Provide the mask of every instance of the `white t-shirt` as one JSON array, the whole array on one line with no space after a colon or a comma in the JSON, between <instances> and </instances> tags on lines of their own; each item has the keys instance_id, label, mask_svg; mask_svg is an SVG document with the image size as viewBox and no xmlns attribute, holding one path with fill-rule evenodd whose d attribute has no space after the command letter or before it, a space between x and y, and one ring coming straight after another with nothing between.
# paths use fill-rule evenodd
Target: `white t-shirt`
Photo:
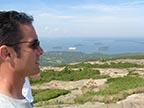
<instances>
[{"instance_id":1,"label":"white t-shirt","mask_svg":"<svg viewBox=\"0 0 144 108\"><path fill-rule=\"evenodd\" d=\"M23 99L16 99L5 95L0 93L0 108L33 108L31 104L29 104L31 103L27 101L29 100Z\"/></svg>"},{"instance_id":2,"label":"white t-shirt","mask_svg":"<svg viewBox=\"0 0 144 108\"><path fill-rule=\"evenodd\" d=\"M28 77L25 77L25 82L22 89L22 93L25 98L31 103L35 100L34 99L32 95L31 87L30 82Z\"/></svg>"}]
</instances>

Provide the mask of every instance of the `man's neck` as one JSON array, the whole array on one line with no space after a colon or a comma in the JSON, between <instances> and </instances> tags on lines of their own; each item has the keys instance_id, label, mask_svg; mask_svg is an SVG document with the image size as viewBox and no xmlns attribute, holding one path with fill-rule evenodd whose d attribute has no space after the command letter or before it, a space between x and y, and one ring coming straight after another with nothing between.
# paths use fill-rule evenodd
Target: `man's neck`
<instances>
[{"instance_id":1,"label":"man's neck","mask_svg":"<svg viewBox=\"0 0 144 108\"><path fill-rule=\"evenodd\" d=\"M18 99L23 99L24 98L22 94L22 89L24 81L19 82L21 81L19 80L15 81L17 80L9 80L8 78L8 80L4 78L1 78L0 76L1 81L0 82L1 87L0 85L0 93L1 93L10 97Z\"/></svg>"}]
</instances>

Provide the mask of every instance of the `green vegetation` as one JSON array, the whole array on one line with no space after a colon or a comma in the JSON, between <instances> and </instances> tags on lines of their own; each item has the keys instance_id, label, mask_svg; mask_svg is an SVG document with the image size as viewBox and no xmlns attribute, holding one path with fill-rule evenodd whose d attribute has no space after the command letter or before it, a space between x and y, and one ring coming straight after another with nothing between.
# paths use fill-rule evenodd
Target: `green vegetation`
<instances>
[{"instance_id":1,"label":"green vegetation","mask_svg":"<svg viewBox=\"0 0 144 108\"><path fill-rule=\"evenodd\" d=\"M113 58L116 59L144 59L144 53L128 53L126 54L119 54L113 55Z\"/></svg>"},{"instance_id":2,"label":"green vegetation","mask_svg":"<svg viewBox=\"0 0 144 108\"><path fill-rule=\"evenodd\" d=\"M96 92L94 86L89 87L85 86L84 85L81 89L84 94L80 96L78 96L75 100L76 103L80 103L82 104L88 101L98 101L108 103L116 102L123 99L132 94L144 92L144 80L143 76L141 76L133 70L129 71L128 67L129 68L144 68L143 64L130 63L126 62L125 63L121 62L106 62L113 59L121 58L121 59L125 58L140 59L144 59L144 55L142 54L128 54L122 55L124 54L118 55L111 55L91 54L87 54L71 52L46 52L42 58L42 66L59 66L60 68L64 67L65 68L61 71L47 70L41 72L41 80L39 81L35 81L31 79L30 80L32 85L37 85L49 82L53 80L71 81L75 81L85 79L97 79L106 78L108 79L106 83L103 87L100 87L100 91ZM40 106L44 105L53 104L63 104L63 102L58 102L50 103L52 102L47 100L53 99L61 95L64 95L71 92L67 90L54 90L46 89L44 90L33 90L33 94L35 99L34 104L38 103L42 103L41 104ZM103 75L95 68L102 68L106 69L110 68L127 69L128 69L129 73L127 76L123 77L113 78L109 78L111 77L107 75ZM84 62L89 60L98 60L103 64L94 64L86 63ZM67 63L71 63L73 62L82 62L80 63L71 65Z\"/></svg>"},{"instance_id":3,"label":"green vegetation","mask_svg":"<svg viewBox=\"0 0 144 108\"><path fill-rule=\"evenodd\" d=\"M134 68L132 67L139 68L144 68L144 65L140 65L133 63L120 63L122 62L117 63L111 62L110 64L106 63L102 64L95 64L85 63L81 63L73 65L68 65L69 67L74 68L120 68L118 69L127 68Z\"/></svg>"},{"instance_id":4,"label":"green vegetation","mask_svg":"<svg viewBox=\"0 0 144 108\"><path fill-rule=\"evenodd\" d=\"M124 76L126 77L113 78L109 78L107 82L108 87L103 90L101 90L98 92L91 92L84 94L77 98L76 99L75 101L79 103L84 103L88 101L101 101L107 103L117 102L117 101L125 98L129 95L136 93L143 92L144 90L144 78L137 76Z\"/></svg>"},{"instance_id":5,"label":"green vegetation","mask_svg":"<svg viewBox=\"0 0 144 108\"><path fill-rule=\"evenodd\" d=\"M87 79L91 78L95 79L106 78L109 76L105 75L100 75L100 72L97 70L93 70L89 68L85 68L76 70L72 70L71 68L65 67L63 71L61 71L48 70L41 72L41 80L39 81L35 81L31 80L32 85L33 84L38 84L39 82L39 84L48 82L54 80L70 81L74 81L83 79Z\"/></svg>"},{"instance_id":6,"label":"green vegetation","mask_svg":"<svg viewBox=\"0 0 144 108\"><path fill-rule=\"evenodd\" d=\"M101 53L88 54L80 52L63 51L47 51L49 52L44 52L44 54L42 55L40 60L41 66L57 66L63 64L67 64L77 62L93 61L100 60L104 61L107 60L118 59L122 58L133 59L144 59L144 54L142 53L136 53L120 54L99 54Z\"/></svg>"},{"instance_id":7,"label":"green vegetation","mask_svg":"<svg viewBox=\"0 0 144 108\"><path fill-rule=\"evenodd\" d=\"M47 101L51 99L55 98L61 95L64 95L70 92L71 91L65 90L51 89L47 89L41 90L42 89L38 90L33 90L33 95L35 99L34 102L35 103L43 101Z\"/></svg>"},{"instance_id":8,"label":"green vegetation","mask_svg":"<svg viewBox=\"0 0 144 108\"><path fill-rule=\"evenodd\" d=\"M113 62L109 63L97 64L93 64L81 62L81 63L73 65L62 65L59 67L65 67L64 70L60 71L48 70L44 70L46 71L41 72L41 77L42 77L40 81L35 81L31 80L31 82L32 84L43 83L49 82L53 80L57 80L70 81L74 81L83 79L87 79L91 78L96 79L109 77L105 75L100 75L100 72L97 70L92 69L95 68L117 68L121 69L132 68L144 68L144 65L141 65L133 63L129 63L125 62L125 63L120 62L116 63ZM76 68L76 70L73 69ZM131 74L133 74L132 72Z\"/></svg>"},{"instance_id":9,"label":"green vegetation","mask_svg":"<svg viewBox=\"0 0 144 108\"><path fill-rule=\"evenodd\" d=\"M41 56L41 60L40 63L41 61L41 66L56 66L58 65L71 63L76 62L82 62L90 60L94 60L92 59L97 60L99 58L104 58L109 57L103 54L87 54L80 52L63 51L48 51L50 52L46 52Z\"/></svg>"}]
</instances>

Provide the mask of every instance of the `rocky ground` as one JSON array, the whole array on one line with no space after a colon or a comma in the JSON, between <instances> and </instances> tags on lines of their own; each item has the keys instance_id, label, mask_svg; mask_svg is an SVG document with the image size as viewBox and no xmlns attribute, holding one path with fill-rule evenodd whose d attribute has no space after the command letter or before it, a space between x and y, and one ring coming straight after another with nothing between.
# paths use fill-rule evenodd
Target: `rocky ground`
<instances>
[{"instance_id":1,"label":"rocky ground","mask_svg":"<svg viewBox=\"0 0 144 108\"><path fill-rule=\"evenodd\" d=\"M130 96L129 96L125 99L116 103L107 104L98 102L88 102L84 104L76 104L74 103L74 99L78 96L84 93L91 91L97 91L101 89L107 80L108 79L96 79L98 80L92 79L82 79L84 80L74 81L51 81L51 82L40 85L34 86L31 88L36 89L44 89L48 88L55 89L64 89L69 90L72 92L54 99L50 100L50 102L59 101L59 102L63 102L65 104L58 105L44 106L40 108L144 108L144 95L143 93L139 94L134 94ZM123 76L127 75L129 71L133 71L141 75L143 75L144 74L144 70L143 68L139 68L121 69L112 69L114 68L108 69L104 69L96 68L97 71L98 69L101 73L102 74L106 74L112 77L116 77ZM144 60L136 60L123 59L119 60L112 61L113 62L128 62L140 64L144 64ZM93 64L96 63L102 63L104 62L99 62L95 61L97 62L88 62ZM93 86L94 88L92 89L89 87ZM58 67L54 69L58 70ZM63 68L59 68L60 71ZM111 61L108 61L109 64ZM38 103L34 105L36 106ZM39 108L41 107L37 107L35 108ZM50 69L52 68L51 66Z\"/></svg>"},{"instance_id":2,"label":"rocky ground","mask_svg":"<svg viewBox=\"0 0 144 108\"><path fill-rule=\"evenodd\" d=\"M88 80L83 80L72 82L73 81L68 82L62 81L52 81L46 84L41 85L42 88L40 89L47 88L62 89L64 88L68 90L71 90L71 93L66 95L61 96L57 98L51 100L48 102L52 102L57 101L65 103L66 104L56 105L52 105L40 107L35 107L38 108L144 108L144 95L143 93L139 94L136 94L129 96L125 99L116 103L107 104L98 102L88 102L84 104L74 104L74 99L78 96L85 92L86 92L91 89L83 90L82 89L82 88L85 84L86 86L95 85L96 87L95 91L96 90L98 90L100 86L104 84L106 81L106 79L102 79L98 80L86 79ZM35 85L34 89L37 89Z\"/></svg>"}]
</instances>

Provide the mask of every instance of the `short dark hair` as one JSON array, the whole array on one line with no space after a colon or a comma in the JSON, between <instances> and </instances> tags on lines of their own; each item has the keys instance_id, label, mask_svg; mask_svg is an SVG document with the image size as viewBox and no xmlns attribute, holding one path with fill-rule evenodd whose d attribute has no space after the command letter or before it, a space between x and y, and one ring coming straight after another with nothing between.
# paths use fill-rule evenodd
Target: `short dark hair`
<instances>
[{"instance_id":1,"label":"short dark hair","mask_svg":"<svg viewBox=\"0 0 144 108\"><path fill-rule=\"evenodd\" d=\"M2 45L6 45L10 43L16 43L20 41L23 37L23 35L20 29L20 24L32 24L33 20L33 17L28 15L27 14L23 12L11 11L0 11L0 46ZM17 52L18 46L13 46L16 52Z\"/></svg>"}]
</instances>

